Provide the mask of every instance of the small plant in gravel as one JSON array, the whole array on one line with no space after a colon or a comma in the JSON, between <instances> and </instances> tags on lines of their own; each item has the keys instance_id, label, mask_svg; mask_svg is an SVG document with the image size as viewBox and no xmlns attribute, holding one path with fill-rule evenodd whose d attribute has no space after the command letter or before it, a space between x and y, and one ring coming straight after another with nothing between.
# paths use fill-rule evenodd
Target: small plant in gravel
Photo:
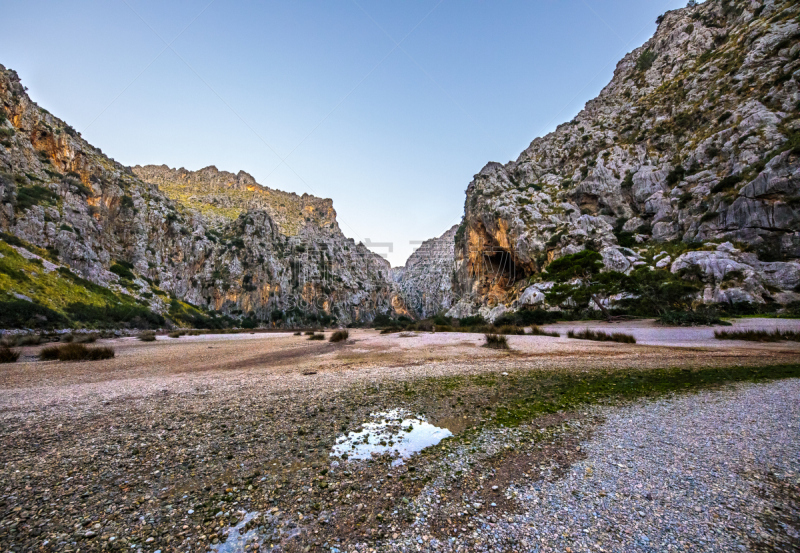
<instances>
[{"instance_id":1,"label":"small plant in gravel","mask_svg":"<svg viewBox=\"0 0 800 553\"><path fill-rule=\"evenodd\" d=\"M346 329L342 329L336 331L330 336L329 341L334 343L339 342L346 341L349 337L349 331Z\"/></svg>"},{"instance_id":2,"label":"small plant in gravel","mask_svg":"<svg viewBox=\"0 0 800 553\"><path fill-rule=\"evenodd\" d=\"M312 331L306 331L304 334L308 336L312 336L315 335L315 331L311 330Z\"/></svg>"},{"instance_id":3,"label":"small plant in gravel","mask_svg":"<svg viewBox=\"0 0 800 553\"><path fill-rule=\"evenodd\" d=\"M486 342L485 347L493 349L501 349L505 350L509 349L509 348L506 336L498 334L485 334Z\"/></svg>"},{"instance_id":4,"label":"small plant in gravel","mask_svg":"<svg viewBox=\"0 0 800 553\"><path fill-rule=\"evenodd\" d=\"M795 341L800 342L800 332L796 331L776 329L772 331L760 330L721 331L719 330L715 331L715 338L722 340L739 340L763 342Z\"/></svg>"},{"instance_id":5,"label":"small plant in gravel","mask_svg":"<svg viewBox=\"0 0 800 553\"><path fill-rule=\"evenodd\" d=\"M544 330L538 326L535 325L531 327L531 335L542 336L556 337L557 339L561 335L557 332L549 332Z\"/></svg>"},{"instance_id":6,"label":"small plant in gravel","mask_svg":"<svg viewBox=\"0 0 800 553\"><path fill-rule=\"evenodd\" d=\"M43 348L39 355L41 360L78 361L92 361L113 358L115 354L113 348L109 347L100 347L90 348L82 344L71 343L60 346L51 346Z\"/></svg>"},{"instance_id":7,"label":"small plant in gravel","mask_svg":"<svg viewBox=\"0 0 800 553\"><path fill-rule=\"evenodd\" d=\"M19 357L20 351L12 349L7 346L0 346L0 363L12 363L17 361Z\"/></svg>"},{"instance_id":8,"label":"small plant in gravel","mask_svg":"<svg viewBox=\"0 0 800 553\"><path fill-rule=\"evenodd\" d=\"M294 336L301 336L302 334L302 332L298 331L296 332L294 332Z\"/></svg>"},{"instance_id":9,"label":"small plant in gravel","mask_svg":"<svg viewBox=\"0 0 800 553\"><path fill-rule=\"evenodd\" d=\"M171 338L179 338L182 336L186 335L186 331L172 331L167 335Z\"/></svg>"},{"instance_id":10,"label":"small plant in gravel","mask_svg":"<svg viewBox=\"0 0 800 553\"><path fill-rule=\"evenodd\" d=\"M324 340L325 338L324 334L322 333L318 334L314 334L310 335L308 339L311 340Z\"/></svg>"},{"instance_id":11,"label":"small plant in gravel","mask_svg":"<svg viewBox=\"0 0 800 553\"><path fill-rule=\"evenodd\" d=\"M156 341L156 333L153 331L146 331L139 334L138 338L140 341L149 342Z\"/></svg>"},{"instance_id":12,"label":"small plant in gravel","mask_svg":"<svg viewBox=\"0 0 800 553\"><path fill-rule=\"evenodd\" d=\"M610 334L603 331L594 331L588 328L582 331L576 331L572 330L568 331L568 338L587 340L600 341L607 341L625 343L635 344L636 340L634 336L622 333L612 333Z\"/></svg>"}]
</instances>

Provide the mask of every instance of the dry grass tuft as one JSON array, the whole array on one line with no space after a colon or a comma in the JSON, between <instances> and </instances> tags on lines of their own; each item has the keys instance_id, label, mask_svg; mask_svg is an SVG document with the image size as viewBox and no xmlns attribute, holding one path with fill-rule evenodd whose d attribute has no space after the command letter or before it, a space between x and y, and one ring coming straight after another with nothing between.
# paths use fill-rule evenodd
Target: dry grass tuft
<instances>
[{"instance_id":1,"label":"dry grass tuft","mask_svg":"<svg viewBox=\"0 0 800 553\"><path fill-rule=\"evenodd\" d=\"M109 347L100 347L90 348L82 344L73 343L60 346L51 346L43 348L40 354L40 360L79 361L92 361L113 358L115 354L113 348Z\"/></svg>"},{"instance_id":2,"label":"dry grass tuft","mask_svg":"<svg viewBox=\"0 0 800 553\"><path fill-rule=\"evenodd\" d=\"M493 349L501 349L505 350L509 349L506 336L497 334L485 334L486 342L485 347Z\"/></svg>"},{"instance_id":3,"label":"dry grass tuft","mask_svg":"<svg viewBox=\"0 0 800 553\"><path fill-rule=\"evenodd\" d=\"M531 335L542 336L556 337L556 338L560 337L560 334L556 332L549 332L542 329L538 326L534 325L531 328Z\"/></svg>"},{"instance_id":4,"label":"dry grass tuft","mask_svg":"<svg viewBox=\"0 0 800 553\"><path fill-rule=\"evenodd\" d=\"M325 335L322 333L318 334L310 334L308 340L323 340L325 339Z\"/></svg>"},{"instance_id":5,"label":"dry grass tuft","mask_svg":"<svg viewBox=\"0 0 800 553\"><path fill-rule=\"evenodd\" d=\"M523 327L516 326L512 325L502 325L497 331L498 334L507 335L524 335L525 331Z\"/></svg>"},{"instance_id":6,"label":"dry grass tuft","mask_svg":"<svg viewBox=\"0 0 800 553\"><path fill-rule=\"evenodd\" d=\"M796 341L800 341L800 332L796 331L784 330L777 329L772 331L760 330L719 331L715 331L715 338L722 340L739 340L763 342Z\"/></svg>"},{"instance_id":7,"label":"dry grass tuft","mask_svg":"<svg viewBox=\"0 0 800 553\"><path fill-rule=\"evenodd\" d=\"M143 331L145 332L141 332L138 336L139 341L149 342L156 341L156 333L153 331Z\"/></svg>"},{"instance_id":8,"label":"dry grass tuft","mask_svg":"<svg viewBox=\"0 0 800 553\"><path fill-rule=\"evenodd\" d=\"M336 331L330 336L329 341L334 343L339 342L346 341L349 337L349 331L346 329L341 329Z\"/></svg>"},{"instance_id":9,"label":"dry grass tuft","mask_svg":"<svg viewBox=\"0 0 800 553\"><path fill-rule=\"evenodd\" d=\"M595 331L587 328L583 331L579 331L569 330L567 335L569 338L598 341L607 341L614 342L635 344L636 340L634 336L622 333L614 333L610 334L603 331Z\"/></svg>"},{"instance_id":10,"label":"dry grass tuft","mask_svg":"<svg viewBox=\"0 0 800 553\"><path fill-rule=\"evenodd\" d=\"M10 348L6 346L0 346L0 363L12 363L17 361L21 352Z\"/></svg>"}]
</instances>

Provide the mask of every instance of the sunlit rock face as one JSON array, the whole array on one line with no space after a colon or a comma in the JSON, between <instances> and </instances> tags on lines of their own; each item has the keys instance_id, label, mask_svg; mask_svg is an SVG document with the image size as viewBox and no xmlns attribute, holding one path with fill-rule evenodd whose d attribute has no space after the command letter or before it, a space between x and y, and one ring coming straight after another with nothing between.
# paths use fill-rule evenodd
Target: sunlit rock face
<instances>
[{"instance_id":1,"label":"sunlit rock face","mask_svg":"<svg viewBox=\"0 0 800 553\"><path fill-rule=\"evenodd\" d=\"M455 275L452 288L460 301L456 313L476 312L480 306L517 305L539 299L529 288L552 259L590 247L601 253L607 268L625 272L646 262L667 242L681 242L696 250L729 241L754 256L741 261L758 274L733 286L708 278L704 299L741 297L753 301L796 301L792 278L761 278L765 263L789 264L773 270L790 275L800 252L800 94L798 90L800 74L800 7L796 2L728 1L710 0L705 3L665 13L653 38L618 62L612 81L571 121L535 141L515 160L506 164L488 163L467 187L463 220L455 235ZM670 269L662 255L660 269Z\"/></svg>"},{"instance_id":2,"label":"sunlit rock face","mask_svg":"<svg viewBox=\"0 0 800 553\"><path fill-rule=\"evenodd\" d=\"M15 71L0 66L0 230L51 251L76 274L97 284L118 289L136 297L158 312L165 312L168 302L151 292L154 287L181 300L236 317L252 317L269 324L307 324L314 321L345 323L371 320L379 313L393 313L388 263L340 232L331 200L291 194L263 187L246 173L232 174L209 167L196 172L162 166L124 167L81 138L74 129L30 100ZM138 279L133 287L108 269L119 260L131 264Z\"/></svg>"}]
</instances>

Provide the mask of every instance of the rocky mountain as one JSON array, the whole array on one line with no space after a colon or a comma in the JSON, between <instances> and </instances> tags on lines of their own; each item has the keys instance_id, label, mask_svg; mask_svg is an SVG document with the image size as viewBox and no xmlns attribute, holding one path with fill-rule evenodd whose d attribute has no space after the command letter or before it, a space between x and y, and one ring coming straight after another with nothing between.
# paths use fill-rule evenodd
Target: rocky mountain
<instances>
[{"instance_id":1,"label":"rocky mountain","mask_svg":"<svg viewBox=\"0 0 800 553\"><path fill-rule=\"evenodd\" d=\"M425 241L409 257L404 267L392 268L392 278L396 286L396 294L404 300L404 304L410 313L421 318L431 317L452 307L454 297L452 286L454 263L454 239L458 224L439 237Z\"/></svg>"},{"instance_id":2,"label":"rocky mountain","mask_svg":"<svg viewBox=\"0 0 800 553\"><path fill-rule=\"evenodd\" d=\"M800 300L800 76L800 3L782 0L710 0L662 15L655 36L619 61L610 84L571 121L535 141L512 163L488 163L467 187L464 218L455 235L455 292L464 298L450 314L497 313L526 305L542 304L549 284L542 272L554 259L589 248L601 252L606 269L627 272L641 265L664 271L697 273L704 283L697 300L720 303L743 302L786 304Z\"/></svg>"},{"instance_id":3,"label":"rocky mountain","mask_svg":"<svg viewBox=\"0 0 800 553\"><path fill-rule=\"evenodd\" d=\"M16 319L3 322L4 326L33 325L159 323L166 317L179 324L194 325L220 324L222 317L266 323L297 325L319 321L345 323L370 320L377 314L391 312L392 292L388 263L340 232L331 200L286 193L260 186L248 173L229 174L210 167L194 172L160 166L125 168L85 141L73 128L31 101L15 72L0 66L0 228L3 232L0 256L0 301L7 302L2 310L22 314Z\"/></svg>"}]
</instances>

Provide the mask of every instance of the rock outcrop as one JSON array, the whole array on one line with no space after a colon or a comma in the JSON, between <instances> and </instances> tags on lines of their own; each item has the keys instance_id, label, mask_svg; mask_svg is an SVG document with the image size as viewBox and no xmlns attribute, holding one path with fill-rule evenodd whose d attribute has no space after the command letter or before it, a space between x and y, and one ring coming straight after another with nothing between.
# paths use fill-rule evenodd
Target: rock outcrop
<instances>
[{"instance_id":1,"label":"rock outcrop","mask_svg":"<svg viewBox=\"0 0 800 553\"><path fill-rule=\"evenodd\" d=\"M707 301L794 302L794 278L769 279L761 273L794 274L800 247L800 5L792 1L712 0L662 15L656 35L618 62L612 81L574 119L535 141L514 162L487 164L467 187L464 218L455 235L456 274L452 288L463 299L454 313L474 313L482 306L537 304L543 302L541 271L555 258L589 248L601 252L606 268L624 272L645 264L662 271L696 258L702 271L710 271L714 263L699 263L704 254L654 259L666 243L684 243L697 250L705 244L731 242L748 253L745 262L758 276L750 276L750 269L740 269L752 286L739 294L713 278L701 298Z\"/></svg>"},{"instance_id":2,"label":"rock outcrop","mask_svg":"<svg viewBox=\"0 0 800 553\"><path fill-rule=\"evenodd\" d=\"M457 228L457 224L439 237L425 241L409 257L404 267L392 268L392 278L396 285L396 293L401 297L406 308L414 315L421 318L426 318L448 310L452 307L454 298L452 283L454 267L454 238Z\"/></svg>"},{"instance_id":3,"label":"rock outcrop","mask_svg":"<svg viewBox=\"0 0 800 553\"><path fill-rule=\"evenodd\" d=\"M159 293L217 312L277 324L305 324L316 321L345 323L371 320L376 314L392 312L392 290L388 263L340 232L331 200L287 193L262 187L247 173L230 174L210 167L194 172L170 169L166 166L124 167L82 139L74 129L30 100L16 73L0 66L0 230L44 249L81 278L134 297L160 314L167 308ZM2 290L8 296L16 291Z\"/></svg>"}]
</instances>

